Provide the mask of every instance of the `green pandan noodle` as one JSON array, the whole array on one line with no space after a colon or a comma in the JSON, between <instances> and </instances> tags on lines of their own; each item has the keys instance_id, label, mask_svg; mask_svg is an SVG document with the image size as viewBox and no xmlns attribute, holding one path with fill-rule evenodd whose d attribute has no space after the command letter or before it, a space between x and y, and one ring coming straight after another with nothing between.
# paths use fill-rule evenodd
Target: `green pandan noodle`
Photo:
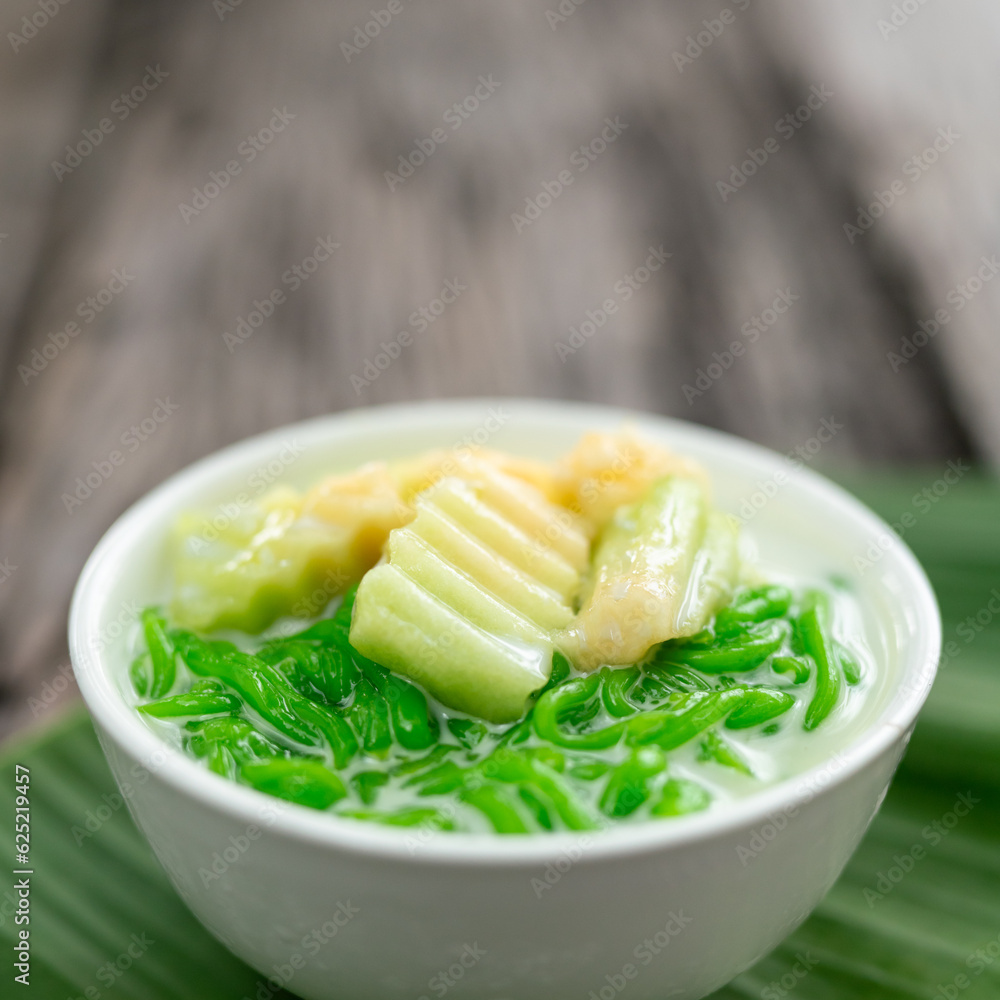
<instances>
[{"instance_id":1,"label":"green pandan noodle","mask_svg":"<svg viewBox=\"0 0 1000 1000\"><path fill-rule=\"evenodd\" d=\"M549 681L535 694L523 718L509 724L490 723L446 708L417 685L359 654L349 640L355 589L349 591L333 615L292 634L257 642L252 651L216 637L171 627L155 608L144 613L133 673L142 713L160 726L174 727L188 752L218 774L295 803L366 823L440 831L489 829L502 834L601 829L613 823L681 816L709 808L719 775L755 784L754 766L734 740L750 732L764 749L770 733L792 726L805 733L823 724L849 686L860 681L860 657L831 634L831 599L825 591L768 586L740 588L702 633L658 644L641 663L582 674L557 651Z\"/></svg>"}]
</instances>

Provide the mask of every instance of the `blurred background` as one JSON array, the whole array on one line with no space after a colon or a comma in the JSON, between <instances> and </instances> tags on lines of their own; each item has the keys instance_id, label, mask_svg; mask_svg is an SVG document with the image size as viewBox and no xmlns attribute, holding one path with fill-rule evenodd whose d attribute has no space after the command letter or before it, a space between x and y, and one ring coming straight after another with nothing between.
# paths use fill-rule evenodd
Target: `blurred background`
<instances>
[{"instance_id":1,"label":"blurred background","mask_svg":"<svg viewBox=\"0 0 1000 1000\"><path fill-rule=\"evenodd\" d=\"M1000 9L986 1L732 0L727 7L684 0L515 0L494 4L369 0L320 4L289 0L7 0L2 9L0 228L0 735L31 726L74 695L63 638L70 591L89 550L119 512L171 472L233 440L306 416L393 401L486 394L541 396L615 403L699 421L791 453L828 427L816 466L841 470L919 466L931 485L951 468L1000 462L1000 187L996 184Z\"/></svg>"}]
</instances>

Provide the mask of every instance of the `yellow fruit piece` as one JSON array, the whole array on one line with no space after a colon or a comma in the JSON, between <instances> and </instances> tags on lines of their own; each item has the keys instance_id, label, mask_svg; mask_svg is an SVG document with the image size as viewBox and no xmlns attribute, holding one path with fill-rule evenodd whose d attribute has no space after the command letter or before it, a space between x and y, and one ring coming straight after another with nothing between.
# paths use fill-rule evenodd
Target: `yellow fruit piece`
<instances>
[{"instance_id":1,"label":"yellow fruit piece","mask_svg":"<svg viewBox=\"0 0 1000 1000\"><path fill-rule=\"evenodd\" d=\"M389 467L389 472L396 482L402 498L407 501L447 477L469 478L484 463L491 465L507 475L531 484L550 500L556 501L559 487L551 464L482 447L463 446L451 449L437 449L423 453L415 458L392 463Z\"/></svg>"},{"instance_id":2,"label":"yellow fruit piece","mask_svg":"<svg viewBox=\"0 0 1000 1000\"><path fill-rule=\"evenodd\" d=\"M342 530L345 544L341 569L352 580L357 579L378 561L390 531L408 522L414 515L412 506L403 500L397 480L384 462L372 462L349 474L327 477L305 495L302 505L302 514Z\"/></svg>"},{"instance_id":3,"label":"yellow fruit piece","mask_svg":"<svg viewBox=\"0 0 1000 1000\"><path fill-rule=\"evenodd\" d=\"M727 600L739 574L736 524L727 516L709 507L706 489L698 479L670 475L656 482L639 502L618 508L598 539L578 615L560 643L581 670L592 670L604 664L623 665L641 661L654 644L700 631L717 608Z\"/></svg>"},{"instance_id":4,"label":"yellow fruit piece","mask_svg":"<svg viewBox=\"0 0 1000 1000\"><path fill-rule=\"evenodd\" d=\"M678 475L697 480L707 486L707 477L702 467L695 462L640 437L630 428L616 433L594 432L585 434L573 449L556 464L554 471L556 490L552 498L581 516L593 536L610 520L618 508L636 502L646 494L653 484L669 475Z\"/></svg>"}]
</instances>

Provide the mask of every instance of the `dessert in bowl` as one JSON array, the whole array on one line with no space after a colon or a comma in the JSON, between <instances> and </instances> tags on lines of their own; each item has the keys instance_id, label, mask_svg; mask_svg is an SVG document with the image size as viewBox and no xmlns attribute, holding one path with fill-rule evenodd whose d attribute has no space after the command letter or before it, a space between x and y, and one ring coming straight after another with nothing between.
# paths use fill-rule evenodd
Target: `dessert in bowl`
<instances>
[{"instance_id":1,"label":"dessert in bowl","mask_svg":"<svg viewBox=\"0 0 1000 1000\"><path fill-rule=\"evenodd\" d=\"M631 996L703 996L763 955L806 916L836 878L878 806L933 676L940 642L936 605L922 571L900 542L864 573L856 559L887 529L873 514L823 478L742 440L685 424L608 408L539 402L485 400L382 408L323 418L237 444L169 480L125 514L99 545L80 580L70 629L74 665L109 760L135 817L179 891L205 926L259 971L307 998L420 996L458 971L468 997L597 996L626 982ZM135 603L149 607L131 634L107 643L107 624Z\"/></svg>"}]
</instances>

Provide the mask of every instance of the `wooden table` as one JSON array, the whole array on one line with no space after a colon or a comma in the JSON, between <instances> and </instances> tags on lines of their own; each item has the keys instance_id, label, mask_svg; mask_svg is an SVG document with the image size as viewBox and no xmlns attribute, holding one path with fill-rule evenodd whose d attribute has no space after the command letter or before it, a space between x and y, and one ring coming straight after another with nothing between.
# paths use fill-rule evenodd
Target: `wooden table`
<instances>
[{"instance_id":1,"label":"wooden table","mask_svg":"<svg viewBox=\"0 0 1000 1000\"><path fill-rule=\"evenodd\" d=\"M227 442L308 415L395 400L490 393L592 399L658 411L726 428L788 452L828 419L841 426L820 461L923 462L1000 458L997 248L1000 212L995 173L1000 13L984 0L939 4L745 0L707 7L690 0L507 0L502 4L362 0L327 5L296 0L74 0L57 5L13 0L3 10L0 271L0 733L33 722L69 696L64 629L70 589L89 550L116 515L165 475ZM76 483L97 469L101 482L84 498ZM399 355L384 371L372 366L396 343Z\"/></svg>"}]
</instances>

